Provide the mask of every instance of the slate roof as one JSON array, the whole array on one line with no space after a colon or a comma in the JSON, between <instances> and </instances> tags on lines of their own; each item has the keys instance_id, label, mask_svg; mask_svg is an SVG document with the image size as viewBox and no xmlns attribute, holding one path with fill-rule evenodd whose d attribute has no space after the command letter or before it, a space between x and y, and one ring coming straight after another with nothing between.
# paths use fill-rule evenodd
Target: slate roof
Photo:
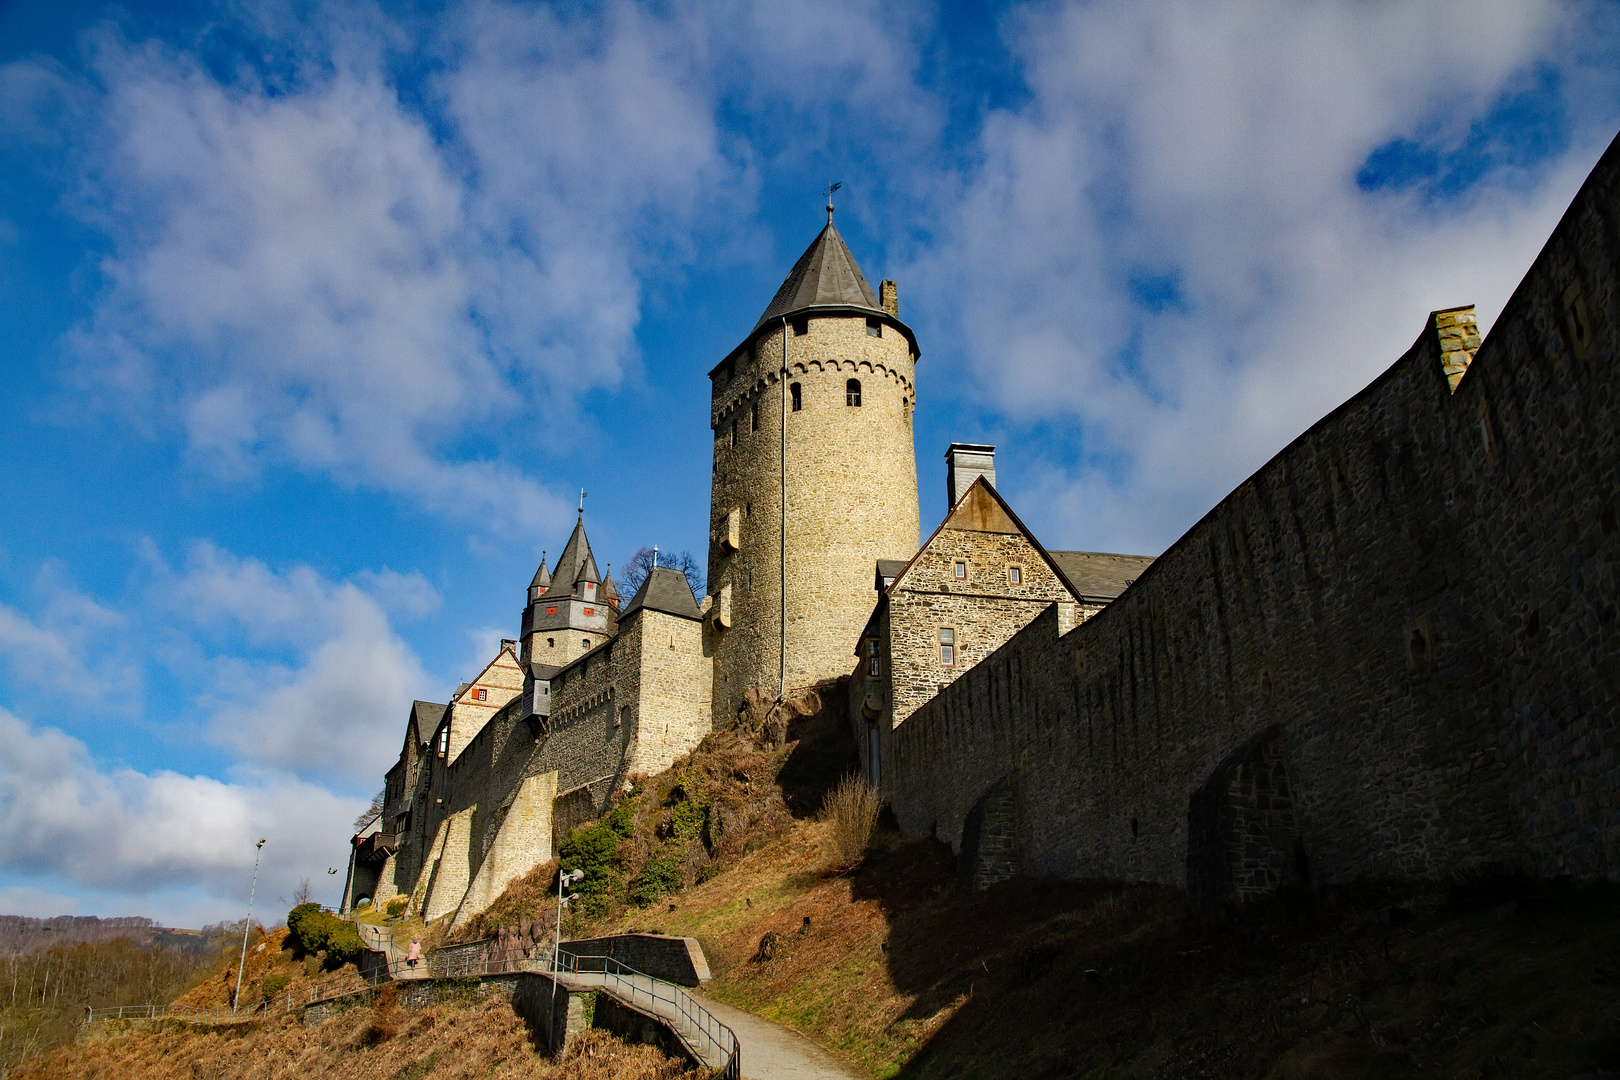
<instances>
[{"instance_id":1,"label":"slate roof","mask_svg":"<svg viewBox=\"0 0 1620 1080\"><path fill-rule=\"evenodd\" d=\"M418 745L428 742L449 707L445 704L416 700L413 705L410 723L409 737L414 738Z\"/></svg>"},{"instance_id":2,"label":"slate roof","mask_svg":"<svg viewBox=\"0 0 1620 1080\"><path fill-rule=\"evenodd\" d=\"M565 670L563 666L545 664L538 661L531 661L529 665L529 674L533 679L541 681L550 681L558 672Z\"/></svg>"},{"instance_id":3,"label":"slate roof","mask_svg":"<svg viewBox=\"0 0 1620 1080\"><path fill-rule=\"evenodd\" d=\"M577 523L561 555L551 576L553 581L563 585L572 593L574 584L582 580L600 583L601 579L580 519Z\"/></svg>"},{"instance_id":4,"label":"slate roof","mask_svg":"<svg viewBox=\"0 0 1620 1080\"><path fill-rule=\"evenodd\" d=\"M1059 565L1081 595L1088 598L1112 599L1117 597L1155 561L1155 557L1093 552L1050 550L1049 555Z\"/></svg>"},{"instance_id":5,"label":"slate roof","mask_svg":"<svg viewBox=\"0 0 1620 1080\"><path fill-rule=\"evenodd\" d=\"M822 306L851 306L871 309L878 314L883 312L878 299L834 225L830 221L801 256L756 324L755 329L776 318L804 308Z\"/></svg>"},{"instance_id":6,"label":"slate roof","mask_svg":"<svg viewBox=\"0 0 1620 1080\"><path fill-rule=\"evenodd\" d=\"M701 619L700 609L685 574L678 570L666 567L655 567L620 615L621 620L638 610L644 608L695 620Z\"/></svg>"},{"instance_id":7,"label":"slate roof","mask_svg":"<svg viewBox=\"0 0 1620 1080\"><path fill-rule=\"evenodd\" d=\"M530 588L539 588L543 590L549 587L551 580L551 576L548 571L546 564L545 555L543 552L543 556L538 568L531 582Z\"/></svg>"}]
</instances>

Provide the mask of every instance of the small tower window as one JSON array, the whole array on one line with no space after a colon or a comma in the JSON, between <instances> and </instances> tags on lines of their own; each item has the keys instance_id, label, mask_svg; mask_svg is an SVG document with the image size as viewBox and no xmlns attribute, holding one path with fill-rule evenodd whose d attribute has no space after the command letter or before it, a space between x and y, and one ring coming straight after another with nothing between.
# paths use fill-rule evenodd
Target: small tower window
<instances>
[{"instance_id":1,"label":"small tower window","mask_svg":"<svg viewBox=\"0 0 1620 1080\"><path fill-rule=\"evenodd\" d=\"M590 639L585 637L582 641L582 648L589 649L590 647Z\"/></svg>"},{"instance_id":2,"label":"small tower window","mask_svg":"<svg viewBox=\"0 0 1620 1080\"><path fill-rule=\"evenodd\" d=\"M1021 567L1015 566L1009 566L1008 571L1009 584L1014 585L1020 585L1022 582L1022 572Z\"/></svg>"},{"instance_id":3,"label":"small tower window","mask_svg":"<svg viewBox=\"0 0 1620 1080\"><path fill-rule=\"evenodd\" d=\"M793 412L801 411L802 405L802 393L801 384L795 382L790 385L791 409Z\"/></svg>"},{"instance_id":4,"label":"small tower window","mask_svg":"<svg viewBox=\"0 0 1620 1080\"><path fill-rule=\"evenodd\" d=\"M879 675L879 642L875 639L869 639L867 645L868 667L868 676L875 676Z\"/></svg>"},{"instance_id":5,"label":"small tower window","mask_svg":"<svg viewBox=\"0 0 1620 1080\"><path fill-rule=\"evenodd\" d=\"M958 580L965 580L967 575L967 566L966 561L954 561L953 568L953 577Z\"/></svg>"},{"instance_id":6,"label":"small tower window","mask_svg":"<svg viewBox=\"0 0 1620 1080\"><path fill-rule=\"evenodd\" d=\"M940 652L940 661L943 666L955 666L955 651L954 628L941 628L939 632Z\"/></svg>"},{"instance_id":7,"label":"small tower window","mask_svg":"<svg viewBox=\"0 0 1620 1080\"><path fill-rule=\"evenodd\" d=\"M792 324L794 336L803 336L808 334L808 328L809 320L807 315L793 320Z\"/></svg>"},{"instance_id":8,"label":"small tower window","mask_svg":"<svg viewBox=\"0 0 1620 1080\"><path fill-rule=\"evenodd\" d=\"M861 382L857 379L849 379L846 384L846 402L847 406L858 407L862 405L861 396Z\"/></svg>"},{"instance_id":9,"label":"small tower window","mask_svg":"<svg viewBox=\"0 0 1620 1080\"><path fill-rule=\"evenodd\" d=\"M868 317L866 320L866 332L869 336L878 337L882 337L883 331L883 325L881 319L874 317Z\"/></svg>"},{"instance_id":10,"label":"small tower window","mask_svg":"<svg viewBox=\"0 0 1620 1080\"><path fill-rule=\"evenodd\" d=\"M760 413L758 404L756 401L751 407L751 431L759 431L759 417Z\"/></svg>"},{"instance_id":11,"label":"small tower window","mask_svg":"<svg viewBox=\"0 0 1620 1080\"><path fill-rule=\"evenodd\" d=\"M555 638L547 638L547 648L555 648Z\"/></svg>"},{"instance_id":12,"label":"small tower window","mask_svg":"<svg viewBox=\"0 0 1620 1080\"><path fill-rule=\"evenodd\" d=\"M737 443L738 424L736 420L733 420L730 426L730 445L734 448Z\"/></svg>"}]
</instances>

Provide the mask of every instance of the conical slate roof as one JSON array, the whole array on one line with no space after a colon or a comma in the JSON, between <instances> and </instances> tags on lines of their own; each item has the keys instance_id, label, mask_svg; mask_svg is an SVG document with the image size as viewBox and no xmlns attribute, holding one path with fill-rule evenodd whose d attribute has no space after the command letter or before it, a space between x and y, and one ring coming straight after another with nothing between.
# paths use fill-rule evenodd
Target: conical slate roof
<instances>
[{"instance_id":1,"label":"conical slate roof","mask_svg":"<svg viewBox=\"0 0 1620 1080\"><path fill-rule=\"evenodd\" d=\"M543 590L549 587L551 576L547 570L545 552L531 583L530 588Z\"/></svg>"},{"instance_id":2,"label":"conical slate roof","mask_svg":"<svg viewBox=\"0 0 1620 1080\"><path fill-rule=\"evenodd\" d=\"M876 312L882 311L879 301L834 225L830 222L801 256L756 325L756 330L768 321L804 308L820 306L849 306L869 308Z\"/></svg>"},{"instance_id":3,"label":"conical slate roof","mask_svg":"<svg viewBox=\"0 0 1620 1080\"><path fill-rule=\"evenodd\" d=\"M600 578L581 519L576 526L565 547L552 574L552 580L571 587L582 580L599 582Z\"/></svg>"}]
</instances>

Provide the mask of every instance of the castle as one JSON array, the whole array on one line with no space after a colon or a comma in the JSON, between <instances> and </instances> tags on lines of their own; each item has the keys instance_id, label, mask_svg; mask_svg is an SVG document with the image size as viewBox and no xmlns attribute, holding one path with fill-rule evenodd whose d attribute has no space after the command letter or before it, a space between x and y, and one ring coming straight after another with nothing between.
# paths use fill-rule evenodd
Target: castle
<instances>
[{"instance_id":1,"label":"castle","mask_svg":"<svg viewBox=\"0 0 1620 1080\"><path fill-rule=\"evenodd\" d=\"M1615 327L1620 316L1620 140L1610 147L1483 344L1470 307L1433 313L1419 341L1382 376L1276 456L1158 558L1045 549L995 488L994 447L957 443L947 450L948 515L921 545L912 427L919 348L889 280L875 294L829 218L752 329L711 372L714 449L707 589L699 599L678 570L654 567L627 603L594 561L581 516L555 567L541 565L529 587L518 636L446 704L415 702L379 818L356 836L345 905L406 895L425 918L464 922L552 852L570 828L599 816L632 774L657 772L736 717L750 694L774 700L811 688L841 693L866 774L910 835L935 835L958 849L964 885L981 886L1014 874L1155 881L1183 886L1206 908L1238 903L1289 883L1372 876L1431 877L1496 868L1591 879L1620 875L1620 634L1617 611Z\"/></svg>"}]
</instances>

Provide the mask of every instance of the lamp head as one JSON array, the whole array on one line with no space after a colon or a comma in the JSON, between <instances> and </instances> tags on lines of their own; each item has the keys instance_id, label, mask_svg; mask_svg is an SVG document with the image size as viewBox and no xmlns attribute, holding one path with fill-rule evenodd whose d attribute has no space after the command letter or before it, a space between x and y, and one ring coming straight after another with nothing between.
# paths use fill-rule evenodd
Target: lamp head
<instances>
[{"instance_id":1,"label":"lamp head","mask_svg":"<svg viewBox=\"0 0 1620 1080\"><path fill-rule=\"evenodd\" d=\"M256 848L261 848L265 844L266 840L265 838L262 838L257 841Z\"/></svg>"}]
</instances>

